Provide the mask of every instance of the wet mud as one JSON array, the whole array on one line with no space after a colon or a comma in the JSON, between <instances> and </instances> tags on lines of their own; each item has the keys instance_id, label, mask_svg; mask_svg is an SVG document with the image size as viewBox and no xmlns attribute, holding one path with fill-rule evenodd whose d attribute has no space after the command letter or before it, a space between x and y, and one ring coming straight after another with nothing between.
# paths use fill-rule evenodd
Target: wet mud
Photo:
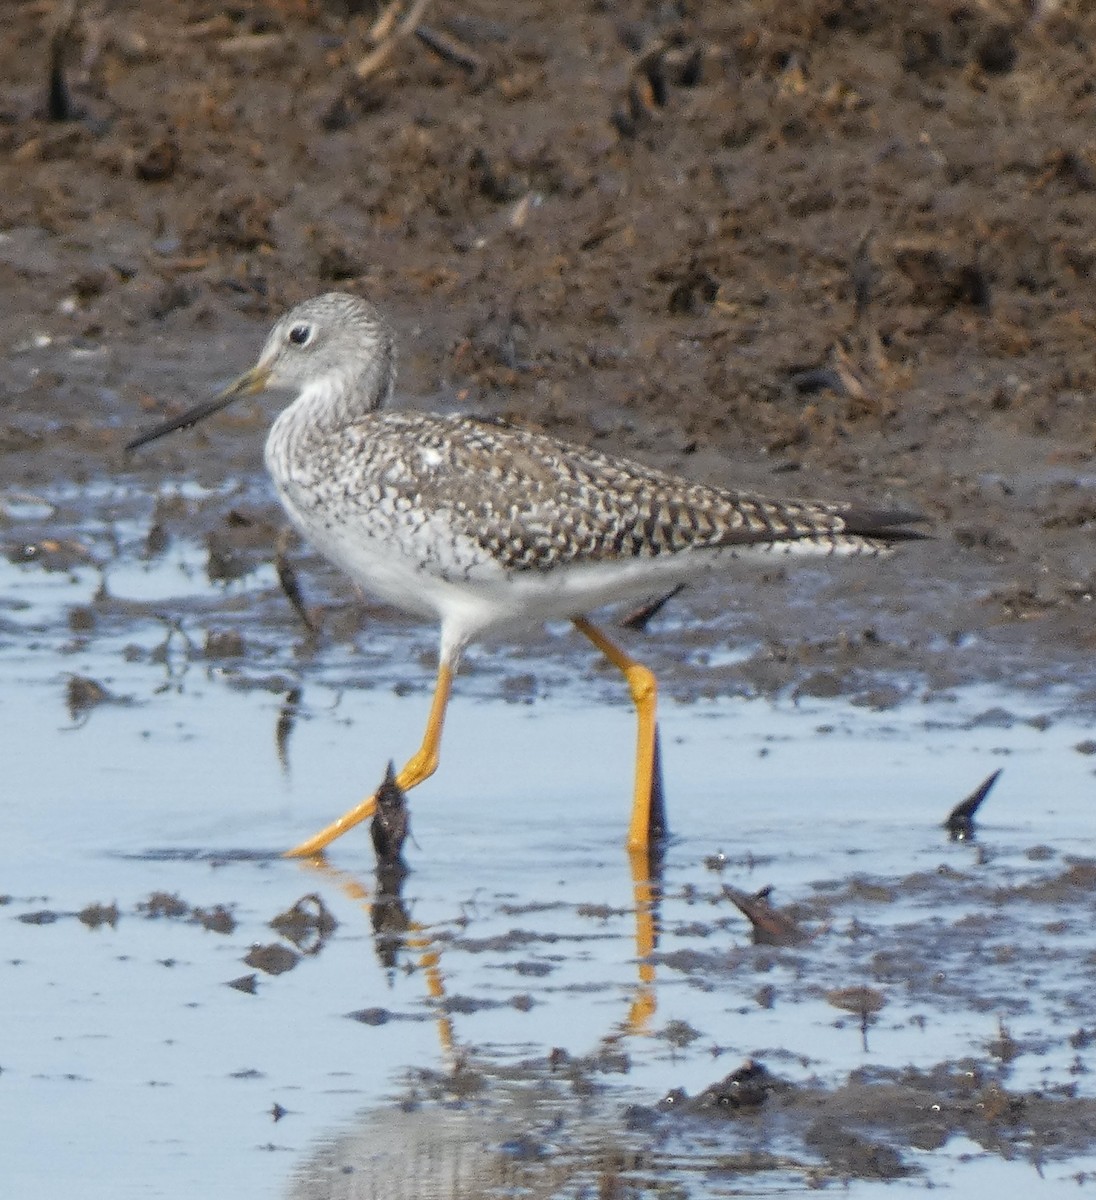
<instances>
[{"instance_id":1,"label":"wet mud","mask_svg":"<svg viewBox=\"0 0 1096 1200\"><path fill-rule=\"evenodd\" d=\"M710 1195L773 1194L840 1184L863 1196L871 1183L974 1186L989 1161L1017 1165L1074 1188L1089 1179L1096 1141L1096 1104L1086 1085L1096 1033L1090 1018L1091 954L1086 952L1096 865L1044 846L1011 847L994 834L979 854L967 845L945 865L897 878L870 874L815 879L778 910L769 887L762 902L797 930L793 938L758 938L727 878L756 877L758 863L716 854L704 862L674 862L644 901L669 948L648 953L621 1008L618 979L590 978L581 990L616 1017L581 1051L547 1043L532 1055L522 1050L567 1026L545 1017L577 964L633 915L626 909L577 900L514 903L471 891L450 907L466 917L426 927L414 919L415 877L391 885L340 890L370 899L373 952L382 971L413 980L420 997L342 1012L348 1068L362 1053L359 1037L399 1039L410 1026L435 1030L445 1065L416 1068L389 1082L391 1096L322 1137L292 1168L286 1195L473 1197L507 1186L535 1195L655 1194L702 1185ZM88 903L76 913L34 908L27 899L4 898L18 923L37 928L68 920L121 935L117 944L133 947L126 925L169 922L190 931L158 965L180 975L184 993L200 940L214 934L249 971L219 983L258 1005L274 1005L300 972L316 971L334 953L344 975L360 951L362 912L338 919L317 890L269 916L226 902L194 905L178 894L154 892L130 905ZM316 1099L306 1090L284 1088L259 1065L244 1065L230 1077L257 1081L283 1138ZM532 1037L510 1047L463 1033L476 1020L489 1031L502 1010L530 1023ZM662 1080L685 1076L691 1084L652 1091L642 1059L654 1053ZM324 888L340 875L324 867L313 877ZM264 1051L243 1042L234 1063ZM966 1052L938 1058L936 1052L958 1043ZM766 1035L783 1031L790 1042L765 1043ZM656 989L672 1011L659 1014ZM235 865L264 869L254 858Z\"/></svg>"},{"instance_id":2,"label":"wet mud","mask_svg":"<svg viewBox=\"0 0 1096 1200\"><path fill-rule=\"evenodd\" d=\"M163 1130L140 1122L206 1117L210 1145L238 1122L249 1151L292 1148L296 1166L232 1176L233 1195L351 1196L363 1176L377 1194L471 1195L502 1186L545 1195L775 1192L844 1182L866 1200L873 1185L988 1187L998 1167L1073 1189L1093 1179L1091 789L1096 503L1092 288L1096 218L1092 14L1083 4L932 1L913 8L833 0L752 3L427 5L416 28L388 41L369 3L82 3L18 0L0 38L0 684L12 809L1 911L9 1016L34 1034L0 1066L0 1099L12 1114L61 1080L115 1079L94 1044L138 1049L133 1146L162 1147ZM331 288L360 292L390 311L401 338L400 402L497 414L715 483L916 507L933 535L886 560L785 567L686 590L653 610L621 615L624 641L654 667L686 750L756 697L776 705L769 734L738 733L743 756L667 755L669 849L662 877L631 880L608 830L585 791L568 824L539 815L570 787L600 789L601 755L581 756L547 712L619 697L618 680L556 630L524 647L472 648L453 701L507 748L517 712L536 714L538 766L484 736L443 785L464 797L461 819L413 796L378 836L388 871L291 877L275 852L379 781L395 747L365 741L385 712L430 687L435 635L362 597L286 531L260 467L270 408L255 404L131 457L121 449L138 430L201 399L252 362L270 321L291 302ZM316 1061L288 1058L287 1030L309 1029ZM74 1156L70 1176L94 1199L96 1174ZM27 1166L25 1195L63 1192ZM277 812L254 798L287 794L306 811ZM217 1163L178 1185L208 1195ZM262 755L243 756L250 721L263 726ZM166 1177L152 1149L132 1178ZM149 1096L169 1079L179 1108ZM361 1117L331 1099L345 1084Z\"/></svg>"}]
</instances>

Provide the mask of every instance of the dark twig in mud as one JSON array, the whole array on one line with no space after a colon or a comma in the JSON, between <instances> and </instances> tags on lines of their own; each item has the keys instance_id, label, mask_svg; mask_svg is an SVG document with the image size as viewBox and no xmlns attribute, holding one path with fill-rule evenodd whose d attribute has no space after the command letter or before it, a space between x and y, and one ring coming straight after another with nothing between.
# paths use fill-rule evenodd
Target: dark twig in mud
<instances>
[{"instance_id":1,"label":"dark twig in mud","mask_svg":"<svg viewBox=\"0 0 1096 1200\"><path fill-rule=\"evenodd\" d=\"M952 809L943 825L952 841L974 840L976 834L975 817L978 810L1004 769L998 769L985 779L978 788Z\"/></svg>"},{"instance_id":2,"label":"dark twig in mud","mask_svg":"<svg viewBox=\"0 0 1096 1200\"><path fill-rule=\"evenodd\" d=\"M358 62L354 74L361 81L374 74L385 65L398 45L415 32L430 0L413 0L406 14L398 21L396 16L399 6L398 0L394 1L373 26L371 37L376 43L375 48Z\"/></svg>"},{"instance_id":3,"label":"dark twig in mud","mask_svg":"<svg viewBox=\"0 0 1096 1200\"><path fill-rule=\"evenodd\" d=\"M310 634L314 635L319 632L319 627L307 609L295 570L287 554L287 544L292 531L285 527L278 540L274 565L280 585L298 616Z\"/></svg>"},{"instance_id":4,"label":"dark twig in mud","mask_svg":"<svg viewBox=\"0 0 1096 1200\"><path fill-rule=\"evenodd\" d=\"M774 908L770 902L770 888L764 888L752 895L724 884L723 893L743 914L751 924L754 944L759 945L788 946L800 945L810 940L810 935L800 927L792 917Z\"/></svg>"},{"instance_id":5,"label":"dark twig in mud","mask_svg":"<svg viewBox=\"0 0 1096 1200\"><path fill-rule=\"evenodd\" d=\"M55 122L66 122L76 119L80 114L71 97L64 74L65 58L79 14L79 0L70 0L60 8L49 39L48 60L48 80L46 104L46 115L49 120Z\"/></svg>"},{"instance_id":6,"label":"dark twig in mud","mask_svg":"<svg viewBox=\"0 0 1096 1200\"><path fill-rule=\"evenodd\" d=\"M621 627L636 631L643 631L653 617L657 615L666 604L683 590L686 584L679 584L669 592L653 600L649 601L627 614L620 622Z\"/></svg>"},{"instance_id":7,"label":"dark twig in mud","mask_svg":"<svg viewBox=\"0 0 1096 1200\"><path fill-rule=\"evenodd\" d=\"M389 762L384 779L376 794L376 811L371 824L371 836L378 863L378 871L386 868L403 867L402 849L409 832L409 820L405 794L397 784L393 762Z\"/></svg>"},{"instance_id":8,"label":"dark twig in mud","mask_svg":"<svg viewBox=\"0 0 1096 1200\"><path fill-rule=\"evenodd\" d=\"M439 57L456 66L470 75L482 74L486 68L483 59L468 47L451 36L421 23L413 32L418 40Z\"/></svg>"},{"instance_id":9,"label":"dark twig in mud","mask_svg":"<svg viewBox=\"0 0 1096 1200\"><path fill-rule=\"evenodd\" d=\"M303 691L300 687L293 687L287 692L279 713L275 731L275 741L278 760L283 773L289 773L289 759L288 750L289 740L295 726Z\"/></svg>"}]
</instances>

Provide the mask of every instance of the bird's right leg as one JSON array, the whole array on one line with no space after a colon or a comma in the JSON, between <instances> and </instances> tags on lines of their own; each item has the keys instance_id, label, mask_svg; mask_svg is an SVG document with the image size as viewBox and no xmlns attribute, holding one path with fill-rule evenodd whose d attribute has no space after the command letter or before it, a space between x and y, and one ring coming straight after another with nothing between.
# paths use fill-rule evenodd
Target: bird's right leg
<instances>
[{"instance_id":1,"label":"bird's right leg","mask_svg":"<svg viewBox=\"0 0 1096 1200\"><path fill-rule=\"evenodd\" d=\"M627 841L629 851L646 859L650 854L652 846L662 840L666 833L665 810L656 712L657 686L654 675L647 667L631 658L599 629L585 618L572 618L575 628L586 636L624 676L630 691L637 716L637 739L632 812Z\"/></svg>"},{"instance_id":2,"label":"bird's right leg","mask_svg":"<svg viewBox=\"0 0 1096 1200\"><path fill-rule=\"evenodd\" d=\"M437 768L441 738L455 667L455 655L443 653L440 662L429 716L421 745L396 776L395 783L403 791L408 791L431 776ZM330 843L364 820L372 816L376 809L376 794L374 793L313 836L285 853L285 857L311 857L321 853Z\"/></svg>"}]
</instances>

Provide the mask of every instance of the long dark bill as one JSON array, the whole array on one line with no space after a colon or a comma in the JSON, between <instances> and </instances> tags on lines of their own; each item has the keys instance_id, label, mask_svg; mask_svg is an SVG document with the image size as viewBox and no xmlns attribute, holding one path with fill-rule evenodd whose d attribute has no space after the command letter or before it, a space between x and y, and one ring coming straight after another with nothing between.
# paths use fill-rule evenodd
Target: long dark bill
<instances>
[{"instance_id":1,"label":"long dark bill","mask_svg":"<svg viewBox=\"0 0 1096 1200\"><path fill-rule=\"evenodd\" d=\"M269 370L257 366L248 371L213 399L204 402L132 439L124 447L127 453L176 431L190 427L228 406L239 397L253 394L263 390L269 378Z\"/></svg>"}]
</instances>

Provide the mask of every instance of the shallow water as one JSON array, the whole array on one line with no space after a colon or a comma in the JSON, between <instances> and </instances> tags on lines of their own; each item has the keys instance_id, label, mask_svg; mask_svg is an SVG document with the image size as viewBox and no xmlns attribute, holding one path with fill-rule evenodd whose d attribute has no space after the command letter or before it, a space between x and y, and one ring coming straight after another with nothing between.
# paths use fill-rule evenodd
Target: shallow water
<instances>
[{"instance_id":1,"label":"shallow water","mask_svg":"<svg viewBox=\"0 0 1096 1200\"><path fill-rule=\"evenodd\" d=\"M179 540L153 562L136 554L145 527L115 493L103 491L70 562L0 561L0 713L6 732L0 965L5 1029L0 1092L8 1192L21 1197L467 1195L504 1187L578 1196L604 1184L608 1163L632 1193L777 1194L840 1181L858 1198L905 1186L1062 1190L1096 1169L1089 1133L1039 1143L1010 1118L999 1146L984 1148L955 1125L932 1150L887 1129L911 1174L896 1183L876 1180L797 1132L665 1117L629 1125L629 1105L649 1111L674 1088L694 1096L751 1057L797 1088L839 1088L853 1071L956 1068L1012 1095L1089 1095L1092 757L1075 749L1088 736L1062 696L972 688L881 712L835 700L697 699L663 704L662 733L672 839L655 908L658 948L640 965L648 898L621 847L628 805L632 716L577 650L570 680L557 642L475 651L450 710L441 771L410 798L414 840L403 898L412 927L387 963L371 930L372 850L361 832L337 842L326 870L284 860L278 854L374 787L388 758L414 748L427 708L429 631L379 621L353 646L329 644L307 657L291 625L256 636L277 589L269 566L226 586L209 584L205 548ZM268 922L312 893L339 923L279 975L245 961L254 946L292 947ZM757 946L722 885L748 892L773 884L775 906L794 904L809 940L793 947ZM974 843L950 843L940 825L949 808L1001 766ZM241 658L205 657L202 638L211 626L243 628L250 651ZM64 496L7 505L13 525L39 523L66 503ZM839 991L867 986L881 1005L865 1017L840 1007ZM407 1157L384 1153L409 1138L423 1155L409 1184ZM194 918L222 905L235 927L219 933ZM117 905L116 920L88 928L90 904ZM740 1155L762 1143L781 1154L749 1169ZM72 677L100 684L90 702L73 703ZM582 1061L582 1087L558 1066ZM255 994L225 985L254 974ZM94 610L88 629L71 614Z\"/></svg>"}]
</instances>

